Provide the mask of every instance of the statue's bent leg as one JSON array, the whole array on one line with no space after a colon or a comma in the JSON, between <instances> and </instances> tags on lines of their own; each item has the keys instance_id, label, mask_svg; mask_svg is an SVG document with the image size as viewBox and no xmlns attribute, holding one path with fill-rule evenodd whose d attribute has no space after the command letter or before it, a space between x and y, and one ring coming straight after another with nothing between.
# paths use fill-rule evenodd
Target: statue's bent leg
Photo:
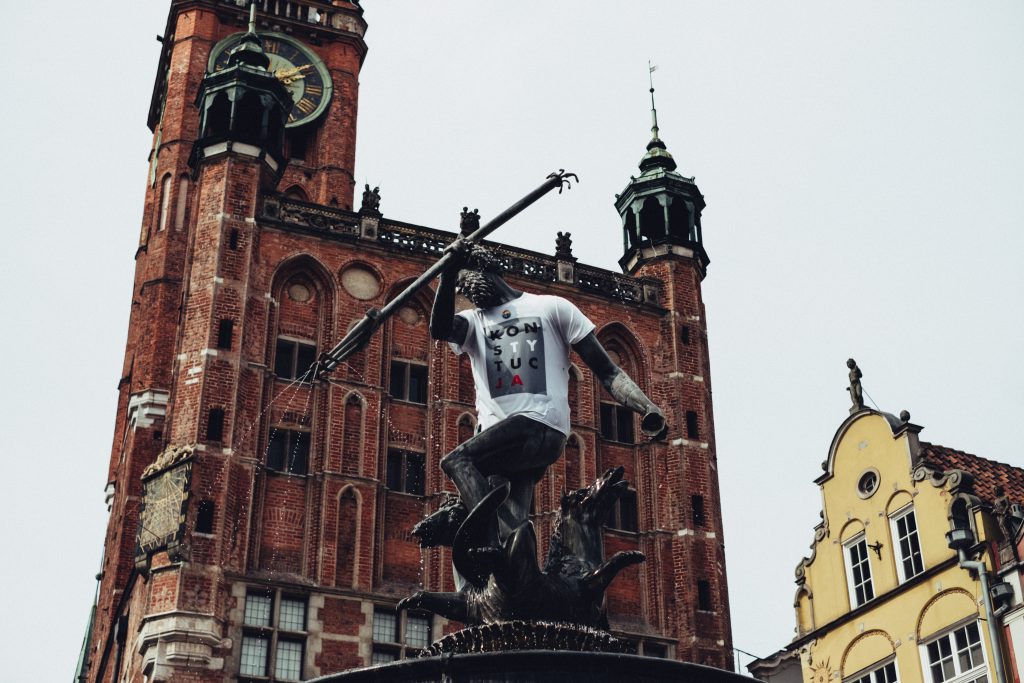
<instances>
[{"instance_id":1,"label":"statue's bent leg","mask_svg":"<svg viewBox=\"0 0 1024 683\"><path fill-rule=\"evenodd\" d=\"M442 470L455 484L467 508L473 509L491 489L486 477L495 475L508 478L512 486L511 495L499 511L500 535L502 539L526 520L529 513L534 485L544 472L561 454L566 438L561 432L528 417L517 415L502 421L464 442L441 460Z\"/></svg>"},{"instance_id":2,"label":"statue's bent leg","mask_svg":"<svg viewBox=\"0 0 1024 683\"><path fill-rule=\"evenodd\" d=\"M528 519L532 505L535 485L544 475L548 467L558 460L563 450L566 440L565 434L536 422L537 426L523 447L521 461L527 468L509 475L511 486L510 494L499 514L499 535L502 542Z\"/></svg>"}]
</instances>

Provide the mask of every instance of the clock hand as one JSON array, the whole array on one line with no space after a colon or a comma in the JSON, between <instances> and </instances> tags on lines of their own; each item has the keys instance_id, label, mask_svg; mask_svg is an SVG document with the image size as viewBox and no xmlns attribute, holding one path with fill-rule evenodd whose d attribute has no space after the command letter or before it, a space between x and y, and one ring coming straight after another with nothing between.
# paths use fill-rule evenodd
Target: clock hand
<instances>
[{"instance_id":1,"label":"clock hand","mask_svg":"<svg viewBox=\"0 0 1024 683\"><path fill-rule=\"evenodd\" d=\"M300 78L305 77L300 73L313 65L306 64L308 65L303 65L289 69L279 69L275 71L275 75L279 80L283 80L296 77Z\"/></svg>"}]
</instances>

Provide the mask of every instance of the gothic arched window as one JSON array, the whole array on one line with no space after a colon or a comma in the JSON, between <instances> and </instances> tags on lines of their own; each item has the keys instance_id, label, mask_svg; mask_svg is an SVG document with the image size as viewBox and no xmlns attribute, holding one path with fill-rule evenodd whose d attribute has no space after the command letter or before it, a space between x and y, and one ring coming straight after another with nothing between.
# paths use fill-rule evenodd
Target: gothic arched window
<instances>
[{"instance_id":1,"label":"gothic arched window","mask_svg":"<svg viewBox=\"0 0 1024 683\"><path fill-rule=\"evenodd\" d=\"M644 201L639 216L639 227L641 236L646 239L653 241L661 239L666 235L666 231L664 209L656 197L647 197Z\"/></svg>"}]
</instances>

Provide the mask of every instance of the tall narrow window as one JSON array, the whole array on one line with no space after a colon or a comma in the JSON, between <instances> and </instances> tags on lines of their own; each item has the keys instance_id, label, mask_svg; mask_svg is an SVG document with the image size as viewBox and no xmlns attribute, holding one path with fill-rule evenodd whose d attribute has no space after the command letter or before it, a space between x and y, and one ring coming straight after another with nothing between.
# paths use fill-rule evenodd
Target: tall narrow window
<instances>
[{"instance_id":1,"label":"tall narrow window","mask_svg":"<svg viewBox=\"0 0 1024 683\"><path fill-rule=\"evenodd\" d=\"M207 424L207 440L212 441L221 441L223 438L224 423L225 417L225 412L223 408L213 408L209 410Z\"/></svg>"},{"instance_id":2,"label":"tall narrow window","mask_svg":"<svg viewBox=\"0 0 1024 683\"><path fill-rule=\"evenodd\" d=\"M286 137L289 159L296 161L304 161L308 159L312 135L308 126L300 129L288 129ZM304 196L297 197L303 201L310 201Z\"/></svg>"},{"instance_id":3,"label":"tall narrow window","mask_svg":"<svg viewBox=\"0 0 1024 683\"><path fill-rule=\"evenodd\" d=\"M704 498L700 495L693 495L691 498L691 504L692 522L694 527L701 527L705 526L706 522L704 506Z\"/></svg>"},{"instance_id":4,"label":"tall narrow window","mask_svg":"<svg viewBox=\"0 0 1024 683\"><path fill-rule=\"evenodd\" d=\"M909 506L895 513L890 519L892 538L897 551L897 569L900 582L903 582L923 572L923 562L914 508Z\"/></svg>"},{"instance_id":5,"label":"tall narrow window","mask_svg":"<svg viewBox=\"0 0 1024 683\"><path fill-rule=\"evenodd\" d=\"M169 212L169 208L171 191L171 176L166 174L161 184L160 209L159 208L158 231L162 231L166 229Z\"/></svg>"},{"instance_id":6,"label":"tall narrow window","mask_svg":"<svg viewBox=\"0 0 1024 683\"><path fill-rule=\"evenodd\" d=\"M233 342L233 328L234 322L230 319L223 319L219 321L217 341L217 349L230 350Z\"/></svg>"},{"instance_id":7,"label":"tall narrow window","mask_svg":"<svg viewBox=\"0 0 1024 683\"><path fill-rule=\"evenodd\" d=\"M690 334L690 330L689 326L685 325L681 325L679 329L680 333L680 343L684 345L688 345L691 343Z\"/></svg>"},{"instance_id":8,"label":"tall narrow window","mask_svg":"<svg viewBox=\"0 0 1024 683\"><path fill-rule=\"evenodd\" d=\"M972 622L942 635L924 646L928 662L928 671L931 683L944 683L949 680L958 683L987 683L986 664L977 622Z\"/></svg>"},{"instance_id":9,"label":"tall narrow window","mask_svg":"<svg viewBox=\"0 0 1024 683\"><path fill-rule=\"evenodd\" d=\"M269 470L304 476L307 472L310 447L309 442L309 433L277 428L272 428L267 450L267 466Z\"/></svg>"},{"instance_id":10,"label":"tall narrow window","mask_svg":"<svg viewBox=\"0 0 1024 683\"><path fill-rule=\"evenodd\" d=\"M424 495L425 467L424 454L397 449L389 449L387 455L386 478L386 485L389 490L419 495Z\"/></svg>"},{"instance_id":11,"label":"tall narrow window","mask_svg":"<svg viewBox=\"0 0 1024 683\"><path fill-rule=\"evenodd\" d=\"M698 610L703 611L713 611L710 584L707 580L698 580L697 583L698 605Z\"/></svg>"},{"instance_id":12,"label":"tall narrow window","mask_svg":"<svg viewBox=\"0 0 1024 683\"><path fill-rule=\"evenodd\" d=\"M874 594L866 538L863 533L843 545L850 598L852 607L857 607L874 598Z\"/></svg>"},{"instance_id":13,"label":"tall narrow window","mask_svg":"<svg viewBox=\"0 0 1024 683\"><path fill-rule=\"evenodd\" d=\"M392 361L391 366L389 393L395 399L421 404L427 404L427 386L428 370L427 366L403 361Z\"/></svg>"},{"instance_id":14,"label":"tall narrow window","mask_svg":"<svg viewBox=\"0 0 1024 683\"><path fill-rule=\"evenodd\" d=\"M693 439L698 439L700 435L699 434L698 417L696 411L686 411L686 423L687 437Z\"/></svg>"},{"instance_id":15,"label":"tall narrow window","mask_svg":"<svg viewBox=\"0 0 1024 683\"><path fill-rule=\"evenodd\" d=\"M195 526L196 533L204 533L208 534L213 532L215 505L213 501L204 499L199 502Z\"/></svg>"}]
</instances>

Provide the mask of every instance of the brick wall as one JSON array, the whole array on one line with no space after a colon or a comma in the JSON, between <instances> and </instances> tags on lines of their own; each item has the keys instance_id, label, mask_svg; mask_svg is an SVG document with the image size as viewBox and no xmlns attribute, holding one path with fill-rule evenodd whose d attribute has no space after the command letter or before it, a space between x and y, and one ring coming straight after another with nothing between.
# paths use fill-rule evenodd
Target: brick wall
<instances>
[{"instance_id":1,"label":"brick wall","mask_svg":"<svg viewBox=\"0 0 1024 683\"><path fill-rule=\"evenodd\" d=\"M393 605L413 589L454 590L450 554L446 549L420 550L408 531L452 489L437 463L475 428L469 363L428 338L431 292L423 292L374 336L370 344L323 381L300 384L273 375L278 335L315 342L319 351L328 348L372 306L381 307L434 259L377 242L289 228L260 219L263 202L272 189L297 186L313 202L349 210L352 206L358 72L366 48L353 36L324 34L315 48L333 74L335 94L304 162L289 165L280 179L258 159L230 153L206 160L193 178L187 164L199 121L193 103L212 45L242 27L241 11L211 0L175 3L163 65L168 69L166 104L154 141L155 174L148 183L109 474L115 486L89 680L113 680L114 647L108 648L117 616L128 613L131 633L138 633L147 616L176 610L211 615L223 626L205 668L180 669L173 680L222 681L237 667L246 589L280 589L309 600L311 620L303 675L309 677L367 663L372 605ZM623 303L572 285L511 279L513 286L570 297L599 327L598 334L639 384L666 411L671 429L666 443L625 445L601 439L598 404L608 398L579 358L573 355L572 445L538 484L535 522L542 562L556 509L565 490L588 483L607 467L622 465L638 495L639 532L606 531L606 553L639 548L648 562L625 570L608 591L609 618L616 632L673 644L676 657L726 666L731 650L705 319L698 268L684 258L669 256L643 265L639 273L663 283L661 306ZM142 471L168 445L197 444L181 564L159 554L129 596L122 596L132 570ZM275 428L309 432L309 471L301 476L267 470L267 441ZM386 490L386 453L390 446L425 454L425 496ZM426 406L389 396L392 358L427 365L430 381ZM132 398L149 389L167 393L166 416L144 424L131 421ZM697 580L710 582L714 610L696 610ZM212 505L212 532L195 532L200 500ZM159 230L163 177L169 173L171 214ZM224 410L224 435L208 439L210 409ZM344 282L355 267L375 285L355 293ZM232 347L217 349L220 320L234 322ZM123 657L129 680L141 680L139 651ZM705 519L699 526L690 518L692 495L704 499ZM294 283L305 286L313 296L302 302L288 293ZM698 437L686 434L686 411L696 412ZM435 635L459 628L437 618Z\"/></svg>"}]
</instances>

